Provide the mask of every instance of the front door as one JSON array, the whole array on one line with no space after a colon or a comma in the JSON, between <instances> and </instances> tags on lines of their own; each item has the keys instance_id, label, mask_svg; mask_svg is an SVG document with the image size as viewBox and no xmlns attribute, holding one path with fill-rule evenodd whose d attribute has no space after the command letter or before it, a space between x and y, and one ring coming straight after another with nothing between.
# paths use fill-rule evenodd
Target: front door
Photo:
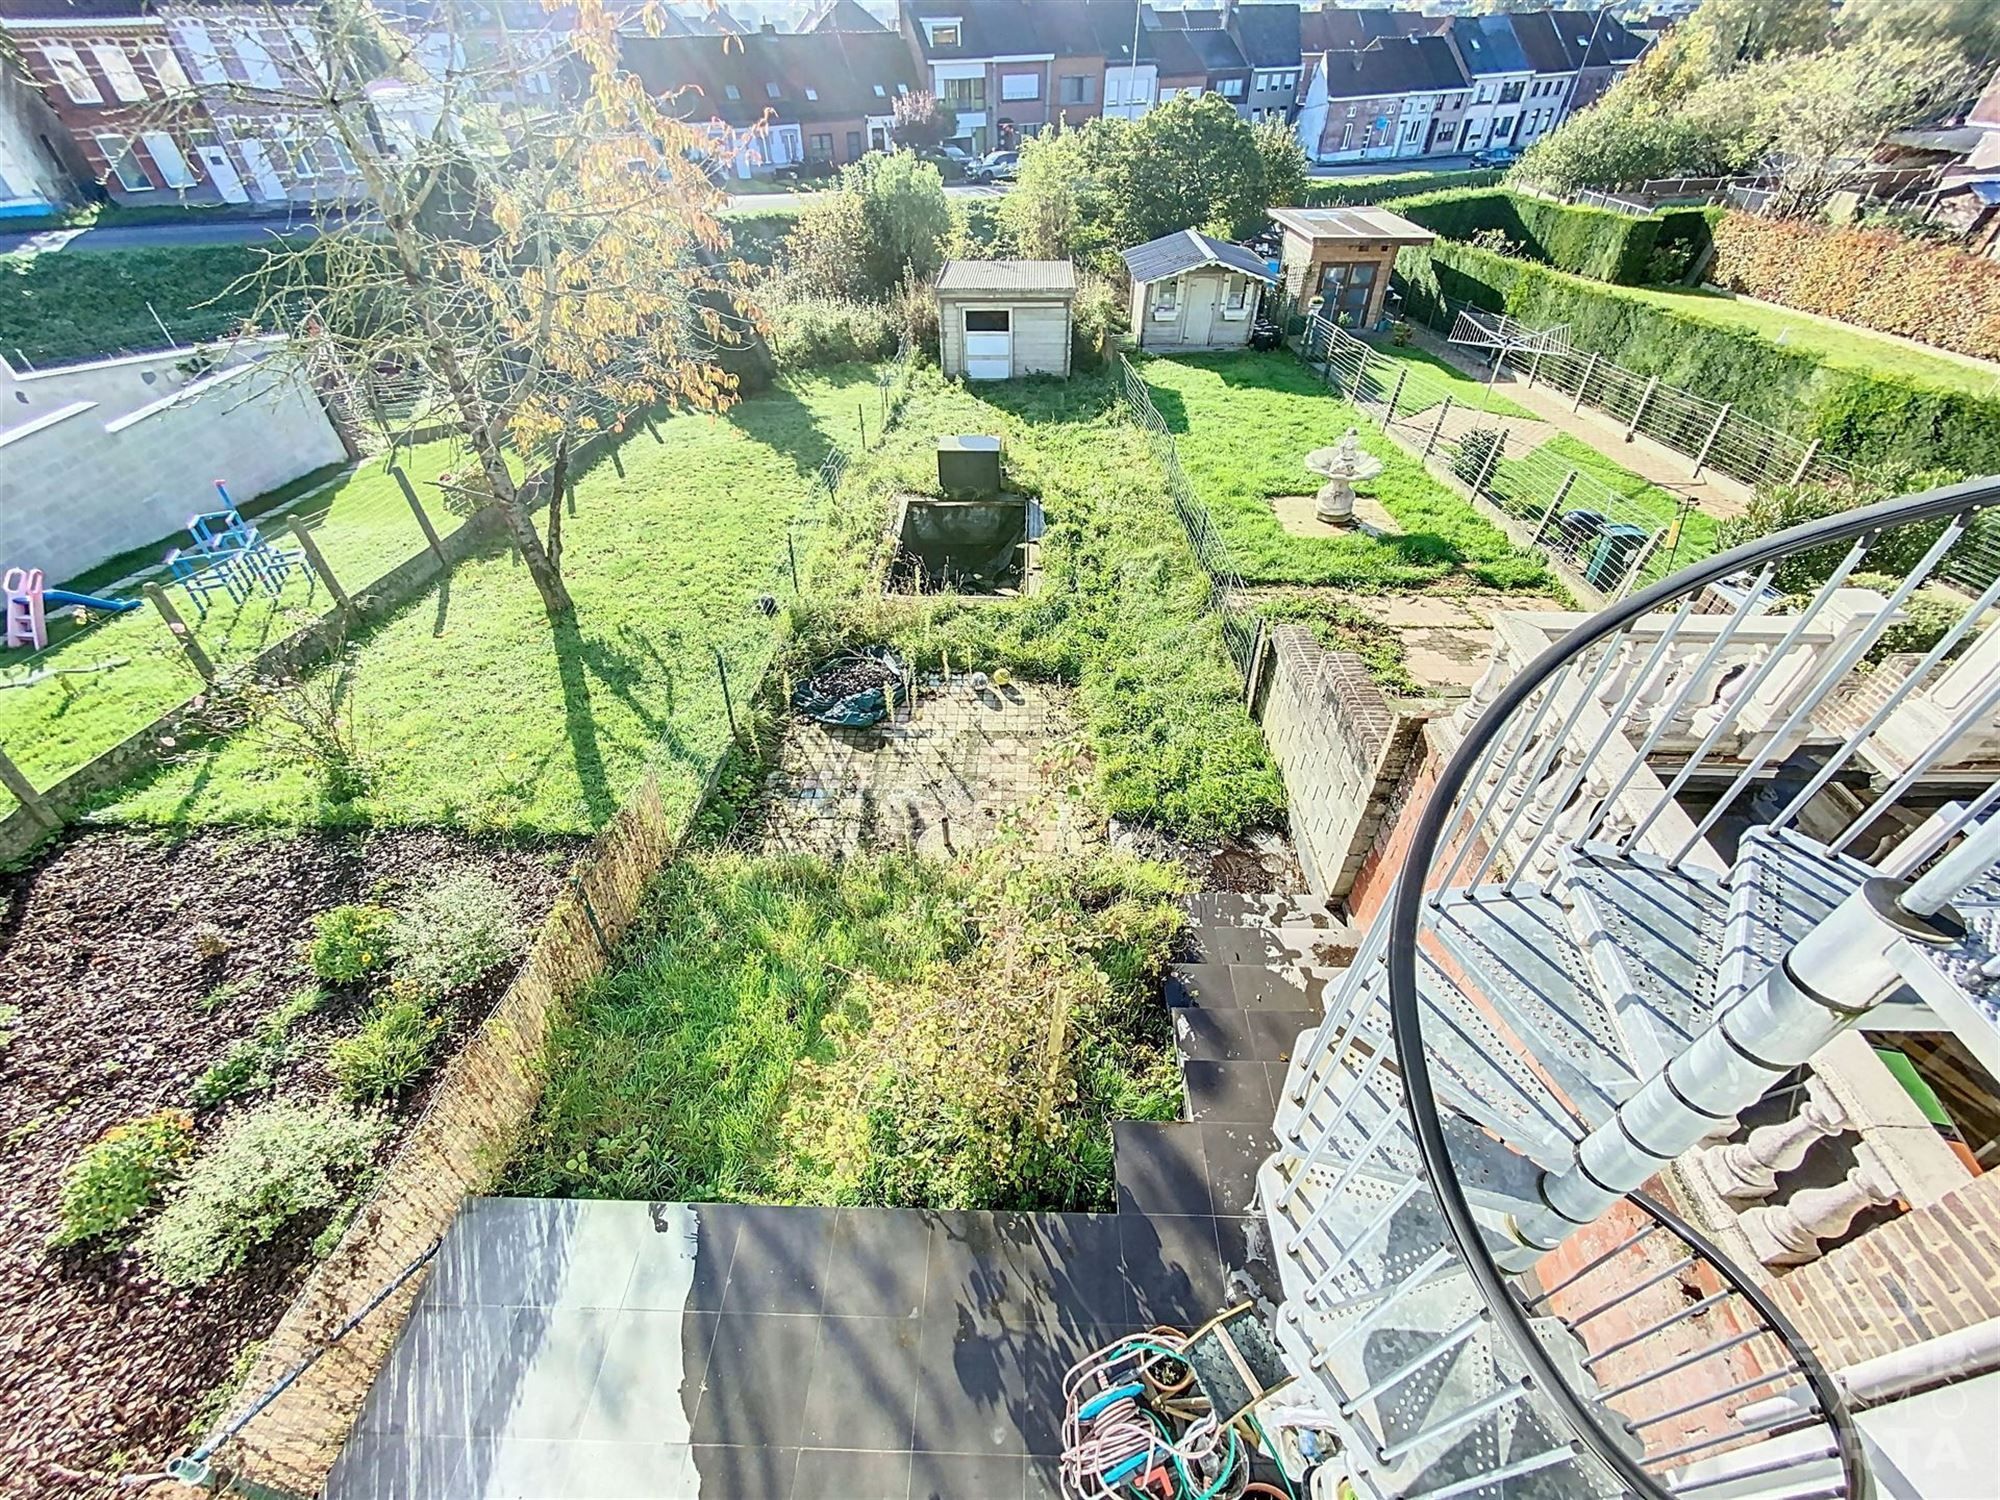
<instances>
[{"instance_id":1,"label":"front door","mask_svg":"<svg viewBox=\"0 0 2000 1500\"><path fill-rule=\"evenodd\" d=\"M236 204L249 202L249 194L225 147L218 144L196 145L195 153L208 177L224 201Z\"/></svg>"},{"instance_id":2,"label":"front door","mask_svg":"<svg viewBox=\"0 0 2000 1500\"><path fill-rule=\"evenodd\" d=\"M1193 346L1204 346L1209 342L1213 329L1219 280L1212 276L1202 276L1189 279L1189 300L1184 338L1186 343Z\"/></svg>"},{"instance_id":3,"label":"front door","mask_svg":"<svg viewBox=\"0 0 2000 1500\"><path fill-rule=\"evenodd\" d=\"M251 173L260 201L283 202L288 196L282 181L272 166L267 152L262 142L250 139L243 139L236 142Z\"/></svg>"},{"instance_id":4,"label":"front door","mask_svg":"<svg viewBox=\"0 0 2000 1500\"><path fill-rule=\"evenodd\" d=\"M1012 373L1011 346L1011 317L1008 310L968 310L964 314L965 374L968 379L978 380L1008 379Z\"/></svg>"}]
</instances>

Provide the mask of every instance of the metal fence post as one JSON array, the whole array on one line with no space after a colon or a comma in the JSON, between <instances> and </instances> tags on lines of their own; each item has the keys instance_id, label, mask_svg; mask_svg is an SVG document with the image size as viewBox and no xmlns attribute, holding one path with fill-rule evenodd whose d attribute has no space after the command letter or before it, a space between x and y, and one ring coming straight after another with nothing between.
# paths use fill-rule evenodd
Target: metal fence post
<instances>
[{"instance_id":1,"label":"metal fence post","mask_svg":"<svg viewBox=\"0 0 2000 1500\"><path fill-rule=\"evenodd\" d=\"M1572 411L1579 411L1583 403L1590 379L1594 376L1599 357L1596 353L1591 352L1583 377L1580 379Z\"/></svg>"},{"instance_id":2,"label":"metal fence post","mask_svg":"<svg viewBox=\"0 0 2000 1500\"><path fill-rule=\"evenodd\" d=\"M1548 526L1559 510L1578 476L1578 471L1572 467L1567 472L1557 489L1531 539L1531 546L1540 544Z\"/></svg>"},{"instance_id":3,"label":"metal fence post","mask_svg":"<svg viewBox=\"0 0 2000 1500\"><path fill-rule=\"evenodd\" d=\"M1692 472L1690 478L1699 478L1703 470L1712 447L1717 439L1731 412L1734 403L1724 403L1711 430L1696 456Z\"/></svg>"},{"instance_id":4,"label":"metal fence post","mask_svg":"<svg viewBox=\"0 0 2000 1500\"><path fill-rule=\"evenodd\" d=\"M1442 428L1453 404L1453 397L1447 392L1441 405L1437 419L1427 439L1422 456L1426 461L1430 458L1441 434Z\"/></svg>"},{"instance_id":5,"label":"metal fence post","mask_svg":"<svg viewBox=\"0 0 2000 1500\"><path fill-rule=\"evenodd\" d=\"M144 593L153 604L174 637L204 682L212 683L216 675L215 665L158 584L148 582L143 587Z\"/></svg>"},{"instance_id":6,"label":"metal fence post","mask_svg":"<svg viewBox=\"0 0 2000 1500\"><path fill-rule=\"evenodd\" d=\"M715 657L721 689L733 740L740 737L731 694L725 658L720 648L712 644L711 649Z\"/></svg>"},{"instance_id":7,"label":"metal fence post","mask_svg":"<svg viewBox=\"0 0 2000 1500\"><path fill-rule=\"evenodd\" d=\"M786 534L786 542L791 578L795 596L801 595L801 591L794 539L794 533L788 523Z\"/></svg>"},{"instance_id":8,"label":"metal fence post","mask_svg":"<svg viewBox=\"0 0 2000 1500\"><path fill-rule=\"evenodd\" d=\"M1396 382L1390 396L1387 410L1383 419L1385 429L1392 421L1410 368L1406 365L1399 369Z\"/></svg>"},{"instance_id":9,"label":"metal fence post","mask_svg":"<svg viewBox=\"0 0 2000 1500\"><path fill-rule=\"evenodd\" d=\"M1647 407L1659 384L1659 376L1652 376L1636 407L1625 434L1625 441L1629 442L1633 440Z\"/></svg>"},{"instance_id":10,"label":"metal fence post","mask_svg":"<svg viewBox=\"0 0 2000 1500\"><path fill-rule=\"evenodd\" d=\"M1810 466L1816 456L1820 446L1820 439L1814 438L1807 446L1793 475L1791 482L1797 484L1803 481Z\"/></svg>"},{"instance_id":11,"label":"metal fence post","mask_svg":"<svg viewBox=\"0 0 2000 1500\"><path fill-rule=\"evenodd\" d=\"M1475 496L1483 492L1489 484L1504 451L1504 430L1494 429L1494 439L1489 448L1485 465L1483 469L1472 485L1472 489Z\"/></svg>"}]
</instances>

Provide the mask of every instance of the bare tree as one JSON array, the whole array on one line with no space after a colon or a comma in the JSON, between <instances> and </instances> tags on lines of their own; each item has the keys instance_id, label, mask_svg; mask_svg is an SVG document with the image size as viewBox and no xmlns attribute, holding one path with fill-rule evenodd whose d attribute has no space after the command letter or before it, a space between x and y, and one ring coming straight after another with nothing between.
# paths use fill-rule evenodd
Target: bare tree
<instances>
[{"instance_id":1,"label":"bare tree","mask_svg":"<svg viewBox=\"0 0 2000 1500\"><path fill-rule=\"evenodd\" d=\"M558 21L539 7L451 0L392 14L370 0L323 0L311 7L252 0L216 5L187 0L170 14L252 38L242 79L222 68L194 85L265 161L278 157L295 176L337 174L352 192L320 194L311 241L286 240L257 277L262 323L309 331L315 359L352 387L392 373L425 411L461 436L478 466L477 502L504 521L551 618L574 609L560 569L560 539L539 533L521 483L527 464L560 455L561 469L588 438L659 402L715 410L733 401L737 384L718 357L754 333L755 318L726 263L719 194L702 165L712 138L618 67L618 26L601 0L581 0ZM653 5L622 23L659 25Z\"/></svg>"}]
</instances>

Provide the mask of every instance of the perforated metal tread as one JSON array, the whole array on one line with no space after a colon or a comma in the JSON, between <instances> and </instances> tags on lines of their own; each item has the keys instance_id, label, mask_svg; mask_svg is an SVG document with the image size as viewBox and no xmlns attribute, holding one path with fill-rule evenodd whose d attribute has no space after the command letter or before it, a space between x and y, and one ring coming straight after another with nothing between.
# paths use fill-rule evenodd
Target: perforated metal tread
<instances>
[{"instance_id":1,"label":"perforated metal tread","mask_svg":"<svg viewBox=\"0 0 2000 1500\"><path fill-rule=\"evenodd\" d=\"M1471 984L1584 1119L1594 1126L1606 1121L1639 1084L1616 1019L1603 1000L1561 903L1549 895L1522 889L1510 893L1498 885L1446 893L1435 904L1433 929Z\"/></svg>"},{"instance_id":2,"label":"perforated metal tread","mask_svg":"<svg viewBox=\"0 0 2000 1500\"><path fill-rule=\"evenodd\" d=\"M1729 901L1718 962L1715 1012L1728 1008L1775 965L1875 871L1794 831L1758 827L1744 835L1729 880Z\"/></svg>"},{"instance_id":3,"label":"perforated metal tread","mask_svg":"<svg viewBox=\"0 0 2000 1500\"><path fill-rule=\"evenodd\" d=\"M1704 872L1670 868L1663 859L1642 853L1620 854L1607 845L1592 845L1564 857L1561 866L1561 888L1571 904L1571 919L1599 988L1617 1014L1637 1072L1649 1077L1693 1041L1713 1014L1718 966L1729 897L1724 878Z\"/></svg>"}]
</instances>

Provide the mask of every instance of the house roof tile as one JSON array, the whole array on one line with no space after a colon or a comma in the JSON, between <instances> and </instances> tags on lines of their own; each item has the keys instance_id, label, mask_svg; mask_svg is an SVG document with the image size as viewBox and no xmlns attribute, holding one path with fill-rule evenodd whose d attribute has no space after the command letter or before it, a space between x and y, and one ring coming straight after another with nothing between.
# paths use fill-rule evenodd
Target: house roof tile
<instances>
[{"instance_id":1,"label":"house roof tile","mask_svg":"<svg viewBox=\"0 0 2000 1500\"><path fill-rule=\"evenodd\" d=\"M1468 73L1475 76L1534 71L1523 50L1511 24L1512 17L1505 15L1474 16L1453 19L1448 33Z\"/></svg>"},{"instance_id":2,"label":"house roof tile","mask_svg":"<svg viewBox=\"0 0 2000 1500\"><path fill-rule=\"evenodd\" d=\"M1442 35L1412 35L1400 39L1375 42L1360 50L1331 50L1323 55L1328 97L1341 99L1462 90L1470 84L1447 40Z\"/></svg>"},{"instance_id":3,"label":"house roof tile","mask_svg":"<svg viewBox=\"0 0 2000 1500\"><path fill-rule=\"evenodd\" d=\"M621 60L654 94L678 93L681 114L690 120L715 119L738 129L758 123L768 111L783 121L836 120L889 113L899 86L915 88L916 74L904 40L895 33L834 31L807 33L750 33L741 37L697 36L650 37L628 33L621 37Z\"/></svg>"}]
</instances>

